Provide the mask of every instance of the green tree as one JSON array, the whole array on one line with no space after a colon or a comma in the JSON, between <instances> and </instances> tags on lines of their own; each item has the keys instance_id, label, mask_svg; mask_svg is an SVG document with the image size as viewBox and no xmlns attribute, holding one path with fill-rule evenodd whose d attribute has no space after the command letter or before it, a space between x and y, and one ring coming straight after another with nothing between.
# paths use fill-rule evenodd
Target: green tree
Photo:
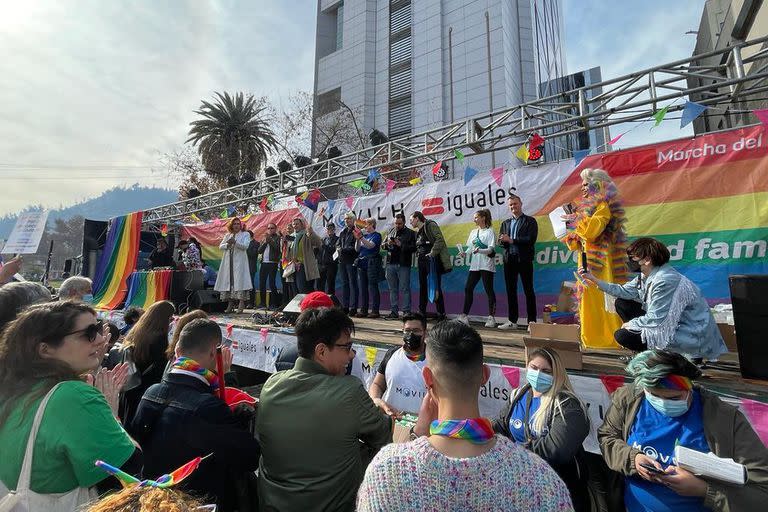
<instances>
[{"instance_id":1,"label":"green tree","mask_svg":"<svg viewBox=\"0 0 768 512\"><path fill-rule=\"evenodd\" d=\"M269 153L277 148L275 136L269 125L266 115L268 106L265 98L256 98L252 95L245 96L241 91L233 95L215 92L215 102L202 101L202 106L194 112L203 117L190 123L188 143L196 146L206 172L212 175L225 176L233 175L238 177L247 172L256 173L266 161Z\"/></svg>"}]
</instances>

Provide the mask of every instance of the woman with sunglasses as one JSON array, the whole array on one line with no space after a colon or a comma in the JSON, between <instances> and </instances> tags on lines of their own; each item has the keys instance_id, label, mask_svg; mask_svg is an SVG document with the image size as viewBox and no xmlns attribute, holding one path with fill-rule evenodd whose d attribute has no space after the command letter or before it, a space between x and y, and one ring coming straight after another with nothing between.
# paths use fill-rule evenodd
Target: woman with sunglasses
<instances>
[{"instance_id":1,"label":"woman with sunglasses","mask_svg":"<svg viewBox=\"0 0 768 512\"><path fill-rule=\"evenodd\" d=\"M125 425L129 425L144 393L150 386L161 381L168 360L166 354L171 320L175 311L173 303L169 301L161 301L151 305L135 324L126 336L122 348L122 360L135 366L121 394L120 401L120 417Z\"/></svg>"},{"instance_id":2,"label":"woman with sunglasses","mask_svg":"<svg viewBox=\"0 0 768 512\"><path fill-rule=\"evenodd\" d=\"M92 463L99 458L134 474L141 468L141 452L122 428L100 391L84 382L81 376L100 363L99 346L104 343L107 330L97 321L95 311L84 303L60 302L35 306L25 311L5 329L0 340L0 444L2 451L0 458L0 499L10 489L17 489L21 470L34 419L43 400L47 398L43 417L33 443L30 489L37 494L70 493L65 499L74 506L84 503L95 496L90 489L108 476Z\"/></svg>"},{"instance_id":3,"label":"woman with sunglasses","mask_svg":"<svg viewBox=\"0 0 768 512\"><path fill-rule=\"evenodd\" d=\"M768 450L739 409L693 382L702 374L697 367L682 355L671 351L651 350L640 353L629 362L627 371L634 380L633 385L625 385L612 393L612 402L598 431L601 452L609 468L623 476L623 485L613 485L613 509L626 508L627 512L651 511L713 511L734 512L763 510L768 497ZM712 452L719 457L730 459L746 467L746 481L745 485L731 485L696 475L676 465L675 449L678 445L703 453Z\"/></svg>"},{"instance_id":4,"label":"woman with sunglasses","mask_svg":"<svg viewBox=\"0 0 768 512\"><path fill-rule=\"evenodd\" d=\"M525 374L527 383L523 387L513 390L508 404L494 423L495 431L523 445L546 461L553 468L568 487L576 512L589 510L587 488L587 472L582 445L588 434L590 426L586 408L575 394L564 366L557 352L551 349L541 348L530 352Z\"/></svg>"}]
</instances>

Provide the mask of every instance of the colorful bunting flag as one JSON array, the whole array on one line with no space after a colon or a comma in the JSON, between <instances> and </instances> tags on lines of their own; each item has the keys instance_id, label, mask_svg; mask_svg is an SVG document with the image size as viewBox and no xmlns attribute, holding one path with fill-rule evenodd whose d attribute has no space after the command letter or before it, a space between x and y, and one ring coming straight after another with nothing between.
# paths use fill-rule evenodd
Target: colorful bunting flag
<instances>
[{"instance_id":1,"label":"colorful bunting flag","mask_svg":"<svg viewBox=\"0 0 768 512\"><path fill-rule=\"evenodd\" d=\"M202 222L202 220L194 213L190 215L191 219L196 222Z\"/></svg>"},{"instance_id":2,"label":"colorful bunting flag","mask_svg":"<svg viewBox=\"0 0 768 512\"><path fill-rule=\"evenodd\" d=\"M226 209L221 211L219 218L224 219L228 218L228 213Z\"/></svg>"},{"instance_id":3,"label":"colorful bunting flag","mask_svg":"<svg viewBox=\"0 0 768 512\"><path fill-rule=\"evenodd\" d=\"M438 161L433 167L432 169L432 173L433 175L437 175L440 171L442 167L442 161Z\"/></svg>"},{"instance_id":4,"label":"colorful bunting flag","mask_svg":"<svg viewBox=\"0 0 768 512\"><path fill-rule=\"evenodd\" d=\"M668 111L669 107L668 105L655 113L653 117L655 119L655 123L653 127L652 128L658 127L661 122L662 122Z\"/></svg>"},{"instance_id":5,"label":"colorful bunting flag","mask_svg":"<svg viewBox=\"0 0 768 512\"><path fill-rule=\"evenodd\" d=\"M386 181L386 185L385 196L388 196L396 186L396 182L395 180L387 179Z\"/></svg>"},{"instance_id":6,"label":"colorful bunting flag","mask_svg":"<svg viewBox=\"0 0 768 512\"><path fill-rule=\"evenodd\" d=\"M502 374L513 389L518 388L520 383L520 368L517 367L501 366Z\"/></svg>"},{"instance_id":7,"label":"colorful bunting flag","mask_svg":"<svg viewBox=\"0 0 768 512\"><path fill-rule=\"evenodd\" d=\"M495 181L497 185L497 186L501 187L503 178L504 171L504 167L499 167L492 169L490 172Z\"/></svg>"},{"instance_id":8,"label":"colorful bunting flag","mask_svg":"<svg viewBox=\"0 0 768 512\"><path fill-rule=\"evenodd\" d=\"M348 209L352 209L354 203L354 199L352 196L348 196L345 200L345 203Z\"/></svg>"},{"instance_id":9,"label":"colorful bunting flag","mask_svg":"<svg viewBox=\"0 0 768 512\"><path fill-rule=\"evenodd\" d=\"M162 224L160 232L162 237L167 237L168 233L168 228L167 224Z\"/></svg>"},{"instance_id":10,"label":"colorful bunting flag","mask_svg":"<svg viewBox=\"0 0 768 512\"><path fill-rule=\"evenodd\" d=\"M627 132L623 132L610 140L608 144L612 145L619 141Z\"/></svg>"},{"instance_id":11,"label":"colorful bunting flag","mask_svg":"<svg viewBox=\"0 0 768 512\"><path fill-rule=\"evenodd\" d=\"M354 188L361 189L366 185L366 179L359 179L353 181L349 183L350 186Z\"/></svg>"},{"instance_id":12,"label":"colorful bunting flag","mask_svg":"<svg viewBox=\"0 0 768 512\"><path fill-rule=\"evenodd\" d=\"M465 159L464 155L459 149L455 149L454 151L454 155L457 160L459 161L460 165L464 165L464 159Z\"/></svg>"},{"instance_id":13,"label":"colorful bunting flag","mask_svg":"<svg viewBox=\"0 0 768 512\"><path fill-rule=\"evenodd\" d=\"M268 204L268 198L265 196L262 200L259 205L262 211L265 213L269 211Z\"/></svg>"},{"instance_id":14,"label":"colorful bunting flag","mask_svg":"<svg viewBox=\"0 0 768 512\"><path fill-rule=\"evenodd\" d=\"M545 139L535 132L531 137L528 144L529 148L529 149L533 149L538 148L544 144L545 140Z\"/></svg>"},{"instance_id":15,"label":"colorful bunting flag","mask_svg":"<svg viewBox=\"0 0 768 512\"><path fill-rule=\"evenodd\" d=\"M582 160L588 156L591 151L591 148L587 148L589 149L575 150L573 153L575 164L575 166L578 166Z\"/></svg>"},{"instance_id":16,"label":"colorful bunting flag","mask_svg":"<svg viewBox=\"0 0 768 512\"><path fill-rule=\"evenodd\" d=\"M378 169L370 169L368 175L366 182L367 180L367 183L371 184L379 178L381 177L381 175Z\"/></svg>"},{"instance_id":17,"label":"colorful bunting flag","mask_svg":"<svg viewBox=\"0 0 768 512\"><path fill-rule=\"evenodd\" d=\"M326 211L329 213L327 214L331 214L334 212L335 208L336 200L329 199L327 203L327 206Z\"/></svg>"},{"instance_id":18,"label":"colorful bunting flag","mask_svg":"<svg viewBox=\"0 0 768 512\"><path fill-rule=\"evenodd\" d=\"M530 154L529 151L527 144L522 144L518 149L515 154L517 158L525 164L527 164L529 159Z\"/></svg>"},{"instance_id":19,"label":"colorful bunting flag","mask_svg":"<svg viewBox=\"0 0 768 512\"><path fill-rule=\"evenodd\" d=\"M411 185L415 185L421 182L422 181L420 177L417 177L410 180L409 179L409 184Z\"/></svg>"},{"instance_id":20,"label":"colorful bunting flag","mask_svg":"<svg viewBox=\"0 0 768 512\"><path fill-rule=\"evenodd\" d=\"M753 113L764 126L768 126L768 109L761 109L757 110L754 110Z\"/></svg>"},{"instance_id":21,"label":"colorful bunting flag","mask_svg":"<svg viewBox=\"0 0 768 512\"><path fill-rule=\"evenodd\" d=\"M706 106L690 101L686 101L681 117L680 128L685 127L702 114L707 108Z\"/></svg>"},{"instance_id":22,"label":"colorful bunting flag","mask_svg":"<svg viewBox=\"0 0 768 512\"><path fill-rule=\"evenodd\" d=\"M467 166L465 169L464 174L464 181L465 185L469 183L472 179L478 172L478 171L471 167Z\"/></svg>"}]
</instances>

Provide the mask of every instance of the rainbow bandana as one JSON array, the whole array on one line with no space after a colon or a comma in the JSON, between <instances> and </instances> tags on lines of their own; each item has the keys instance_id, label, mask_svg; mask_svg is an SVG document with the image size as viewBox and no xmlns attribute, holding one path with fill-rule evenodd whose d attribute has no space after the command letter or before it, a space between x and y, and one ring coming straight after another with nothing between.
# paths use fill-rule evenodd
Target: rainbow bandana
<instances>
[{"instance_id":1,"label":"rainbow bandana","mask_svg":"<svg viewBox=\"0 0 768 512\"><path fill-rule=\"evenodd\" d=\"M172 365L170 373L176 373L189 374L205 380L210 386L212 391L216 391L219 387L219 377L213 372L203 367L197 362L190 358L182 356L176 359Z\"/></svg>"},{"instance_id":2,"label":"rainbow bandana","mask_svg":"<svg viewBox=\"0 0 768 512\"><path fill-rule=\"evenodd\" d=\"M425 359L425 352L420 353L412 354L407 351L403 350L403 351L408 359L413 362L417 362L424 361Z\"/></svg>"},{"instance_id":3,"label":"rainbow bandana","mask_svg":"<svg viewBox=\"0 0 768 512\"><path fill-rule=\"evenodd\" d=\"M481 444L490 441L494 436L494 432L491 421L486 418L470 418L463 420L446 420L442 421L436 420L431 423L430 428L430 435L436 435L459 439L467 440L475 444Z\"/></svg>"},{"instance_id":4,"label":"rainbow bandana","mask_svg":"<svg viewBox=\"0 0 768 512\"><path fill-rule=\"evenodd\" d=\"M95 461L95 465L109 474L117 478L121 483L124 488L132 487L137 485L143 487L152 487L167 488L176 485L186 478L197 469L201 462L211 454L204 457L197 457L169 474L164 474L156 480L141 480L115 467L100 460Z\"/></svg>"},{"instance_id":5,"label":"rainbow bandana","mask_svg":"<svg viewBox=\"0 0 768 512\"><path fill-rule=\"evenodd\" d=\"M671 374L666 377L659 380L655 387L657 388L686 391L691 390L693 386L692 381L686 377L674 374Z\"/></svg>"}]
</instances>

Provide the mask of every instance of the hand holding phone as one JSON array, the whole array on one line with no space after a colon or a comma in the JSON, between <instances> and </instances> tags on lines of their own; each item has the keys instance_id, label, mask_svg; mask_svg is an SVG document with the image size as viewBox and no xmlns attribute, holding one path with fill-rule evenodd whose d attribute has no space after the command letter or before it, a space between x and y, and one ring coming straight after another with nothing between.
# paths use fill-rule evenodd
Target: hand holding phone
<instances>
[{"instance_id":1,"label":"hand holding phone","mask_svg":"<svg viewBox=\"0 0 768 512\"><path fill-rule=\"evenodd\" d=\"M652 465L647 463L642 462L638 464L650 473L654 474L655 475L663 475L666 473L665 472Z\"/></svg>"}]
</instances>

